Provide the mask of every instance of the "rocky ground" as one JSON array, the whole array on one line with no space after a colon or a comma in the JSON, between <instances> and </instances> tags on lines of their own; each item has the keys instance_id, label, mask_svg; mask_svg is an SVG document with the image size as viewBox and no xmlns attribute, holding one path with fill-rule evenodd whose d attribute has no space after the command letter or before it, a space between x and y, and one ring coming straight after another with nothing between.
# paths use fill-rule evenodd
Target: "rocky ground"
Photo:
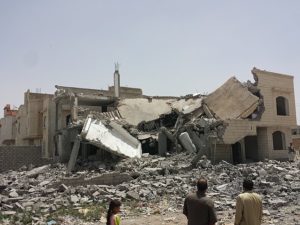
<instances>
[{"instance_id":1,"label":"rocky ground","mask_svg":"<svg viewBox=\"0 0 300 225\"><path fill-rule=\"evenodd\" d=\"M256 191L262 196L264 208L264 224L300 224L300 166L298 162L291 163L287 162L269 161L248 164L232 165L225 161L213 166L208 159L202 158L194 168L191 164L192 154L182 153L166 157L150 156L144 155L143 159L127 159L120 162L114 167L102 165L94 170L81 170L67 175L65 166L61 164L50 165L38 168L23 167L18 171L10 171L0 174L0 224L104 224L105 213L108 201L113 198L121 199L123 203L122 210L123 224L186 224L186 218L181 214L184 198L189 192L194 191L196 179L202 176L207 178L209 182L208 195L214 200L220 222L219 224L229 224L233 222L236 196L242 191L242 180L246 177L252 178L255 182ZM66 179L81 177L93 178L103 174L108 174L112 172L126 173L131 179L116 185L82 184L75 186L70 186L63 183Z\"/></svg>"}]
</instances>

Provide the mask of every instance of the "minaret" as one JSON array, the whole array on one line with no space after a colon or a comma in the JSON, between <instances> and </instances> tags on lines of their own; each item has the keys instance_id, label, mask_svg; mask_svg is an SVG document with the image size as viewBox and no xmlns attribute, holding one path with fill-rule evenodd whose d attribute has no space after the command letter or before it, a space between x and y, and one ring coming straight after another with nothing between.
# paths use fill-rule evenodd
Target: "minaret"
<instances>
[{"instance_id":1,"label":"minaret","mask_svg":"<svg viewBox=\"0 0 300 225\"><path fill-rule=\"evenodd\" d=\"M117 63L115 63L114 81L114 93L115 97L119 98L120 96L120 79L119 68L119 64Z\"/></svg>"}]
</instances>

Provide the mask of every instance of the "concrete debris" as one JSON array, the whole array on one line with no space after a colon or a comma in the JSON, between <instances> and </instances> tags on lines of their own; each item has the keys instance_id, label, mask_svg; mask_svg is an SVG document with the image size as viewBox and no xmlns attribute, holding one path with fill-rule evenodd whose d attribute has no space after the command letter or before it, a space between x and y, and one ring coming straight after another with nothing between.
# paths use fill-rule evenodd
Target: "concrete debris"
<instances>
[{"instance_id":1,"label":"concrete debris","mask_svg":"<svg viewBox=\"0 0 300 225\"><path fill-rule=\"evenodd\" d=\"M181 97L147 97L103 99L102 92L90 90L81 94L84 90L73 88L58 88L56 99L62 99L68 96L74 97L76 121L68 124L68 129L62 130L58 138L58 151L63 163L69 160L68 169L68 174L77 168L79 161L89 160L91 146L97 149L101 156L99 160L103 160L103 151L109 152L111 158L128 158L140 157L145 153L163 156L177 152L186 151L194 155L193 166L204 154L215 163L216 144L232 144L248 135L254 135L252 126L243 133L238 133L234 135L229 135L236 126L235 120L256 119L260 118L263 111L263 98L255 83L248 82L243 84L233 77L214 92L207 96L198 94ZM81 106L76 105L80 99L91 103L95 103L101 100L102 104L109 103L109 111L107 105L103 106L106 111L88 109L83 113L79 113ZM72 144L66 145L67 140Z\"/></svg>"},{"instance_id":2,"label":"concrete debris","mask_svg":"<svg viewBox=\"0 0 300 225\"><path fill-rule=\"evenodd\" d=\"M214 199L217 210L222 212L234 209L236 196L242 191L242 181L245 176L254 180L256 191L262 196L264 205L265 215L272 218L281 213L281 209L287 205L300 206L300 171L296 163L269 161L247 164L233 165L224 161L214 165L204 155L193 167L192 162L196 154L184 152L163 157L149 155L141 158L127 158L116 164L114 170L102 170L101 174L97 171L82 170L67 175L65 165L57 164L42 170L38 168L33 170L40 172L33 177L27 175L30 171L10 171L0 174L1 185L5 186L0 196L0 210L2 215L15 216L22 212L31 211L34 217L45 222L47 213L58 210L63 207L76 207L86 204L93 204L101 202L106 204L109 199L116 198L120 199L124 202L129 201L142 201L141 213L149 214L154 213L161 202L168 202L164 207L159 209L162 213L171 209L181 211L185 196L195 188L195 180L200 176L206 177L209 182L209 188L208 195Z\"/></svg>"},{"instance_id":3,"label":"concrete debris","mask_svg":"<svg viewBox=\"0 0 300 225\"><path fill-rule=\"evenodd\" d=\"M39 174L43 173L47 170L49 169L49 165L44 165L46 166L40 166L42 167L35 168L31 170L26 173L26 176L30 178L36 178Z\"/></svg>"},{"instance_id":4,"label":"concrete debris","mask_svg":"<svg viewBox=\"0 0 300 225\"><path fill-rule=\"evenodd\" d=\"M81 135L83 139L88 141L92 144L111 152L114 154L124 157L136 157L141 158L142 152L141 143L136 139L129 134L124 128L113 121L108 121L93 119L93 115L90 115L87 119L83 127L82 133Z\"/></svg>"},{"instance_id":5,"label":"concrete debris","mask_svg":"<svg viewBox=\"0 0 300 225\"><path fill-rule=\"evenodd\" d=\"M179 135L179 139L183 147L190 153L192 153L196 152L196 148L192 141L187 132L184 132Z\"/></svg>"}]
</instances>

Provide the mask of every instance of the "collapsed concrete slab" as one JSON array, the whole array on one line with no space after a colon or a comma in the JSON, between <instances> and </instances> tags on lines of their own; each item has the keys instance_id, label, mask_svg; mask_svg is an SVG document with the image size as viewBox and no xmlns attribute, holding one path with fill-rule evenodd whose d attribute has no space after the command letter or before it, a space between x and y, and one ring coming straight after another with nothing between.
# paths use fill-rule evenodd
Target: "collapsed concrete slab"
<instances>
[{"instance_id":1,"label":"collapsed concrete slab","mask_svg":"<svg viewBox=\"0 0 300 225\"><path fill-rule=\"evenodd\" d=\"M136 157L141 158L142 152L141 143L137 139L132 136L120 125L113 121L96 119L93 118L93 115L89 115L86 120L82 130L81 136L83 140L87 140L91 144L101 148L119 156L124 157L129 157L131 158Z\"/></svg>"},{"instance_id":2,"label":"collapsed concrete slab","mask_svg":"<svg viewBox=\"0 0 300 225\"><path fill-rule=\"evenodd\" d=\"M185 115L190 114L194 116L198 116L204 112L201 108L202 102L202 96L198 96L191 96L193 97L188 96L180 98L176 97L149 97L130 99L122 99L119 103L117 108L119 112L123 119L130 124L136 126L143 121L147 122L152 121L158 119L163 115L171 114L174 110L178 112L182 112Z\"/></svg>"},{"instance_id":3,"label":"collapsed concrete slab","mask_svg":"<svg viewBox=\"0 0 300 225\"><path fill-rule=\"evenodd\" d=\"M241 82L240 82L234 77L232 77L220 87L215 91L207 96L204 100L204 102L208 107L215 115L215 117L223 120L232 119L244 119L251 115L256 109L259 104L259 98L250 92L247 87L243 86Z\"/></svg>"},{"instance_id":4,"label":"collapsed concrete slab","mask_svg":"<svg viewBox=\"0 0 300 225\"><path fill-rule=\"evenodd\" d=\"M173 99L171 98L167 99L161 98L136 98L134 99L124 99L119 102L118 109L122 117L125 120L130 124L136 126L141 122L144 121L148 122L159 118L160 115L165 114L171 113L172 109L170 105L171 104L167 104Z\"/></svg>"}]
</instances>

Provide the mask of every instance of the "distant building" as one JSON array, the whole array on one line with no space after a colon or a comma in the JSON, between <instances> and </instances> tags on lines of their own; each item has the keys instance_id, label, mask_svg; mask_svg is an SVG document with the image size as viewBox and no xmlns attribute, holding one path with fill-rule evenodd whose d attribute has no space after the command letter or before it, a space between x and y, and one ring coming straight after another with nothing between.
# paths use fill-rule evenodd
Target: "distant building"
<instances>
[{"instance_id":1,"label":"distant building","mask_svg":"<svg viewBox=\"0 0 300 225\"><path fill-rule=\"evenodd\" d=\"M55 111L55 105L53 101L53 95L49 94L33 93L28 90L24 95L24 105L21 105L17 114L16 129L16 146L42 146L42 156L46 158L52 157L51 151L52 153L54 151L54 147Z\"/></svg>"},{"instance_id":2,"label":"distant building","mask_svg":"<svg viewBox=\"0 0 300 225\"><path fill-rule=\"evenodd\" d=\"M14 145L15 143L16 131L15 127L16 119L16 115L18 111L19 110L15 110L11 109L9 104L7 104L4 108L4 118L1 118L0 121L0 145Z\"/></svg>"}]
</instances>

